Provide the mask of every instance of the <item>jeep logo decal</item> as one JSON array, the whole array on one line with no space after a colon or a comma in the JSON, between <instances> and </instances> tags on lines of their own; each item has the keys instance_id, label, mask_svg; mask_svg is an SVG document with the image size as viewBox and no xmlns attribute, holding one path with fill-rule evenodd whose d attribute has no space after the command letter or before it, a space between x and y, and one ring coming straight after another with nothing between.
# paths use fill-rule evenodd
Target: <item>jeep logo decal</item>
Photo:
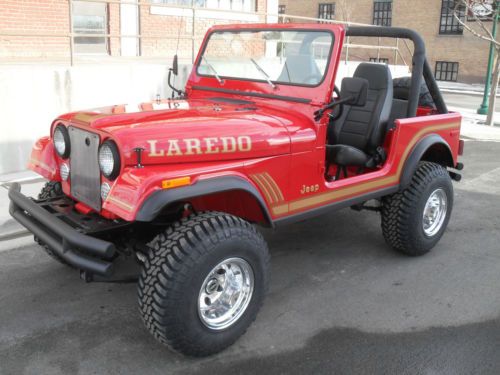
<instances>
[{"instance_id":1,"label":"jeep logo decal","mask_svg":"<svg viewBox=\"0 0 500 375\"><path fill-rule=\"evenodd\" d=\"M252 142L250 136L239 136L237 137L220 137L198 138L172 139L167 140L164 146L160 147L157 140L149 140L146 142L150 145L148 156L151 157L177 156L192 155L215 154L224 153L247 152L252 150Z\"/></svg>"}]
</instances>

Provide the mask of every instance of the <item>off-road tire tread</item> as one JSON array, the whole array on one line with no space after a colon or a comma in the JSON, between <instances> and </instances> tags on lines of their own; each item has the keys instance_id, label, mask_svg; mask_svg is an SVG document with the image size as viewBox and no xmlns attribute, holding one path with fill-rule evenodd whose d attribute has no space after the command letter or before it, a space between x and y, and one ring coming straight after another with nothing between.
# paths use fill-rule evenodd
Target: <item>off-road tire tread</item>
<instances>
[{"instance_id":1,"label":"off-road tire tread","mask_svg":"<svg viewBox=\"0 0 500 375\"><path fill-rule=\"evenodd\" d=\"M265 269L268 270L270 261L267 245L261 234L248 222L240 218L225 213L215 212L201 212L182 219L176 222L165 231L156 237L150 245L151 249L147 255L138 284L138 293L139 307L142 319L146 327L159 342L165 345L171 350L184 354L197 357L209 355L220 351L234 343L238 337L231 342L226 342L223 346L207 348L203 341L203 337L199 337L197 343L185 337L177 322L184 317L175 316L177 300L184 296L181 287L191 276L190 270L198 257L209 252L220 240L234 236L254 241L265 257ZM268 288L268 278L265 278L264 289L264 295ZM242 334L256 318L256 313L249 322ZM264 298L260 298L257 312L261 306Z\"/></svg>"},{"instance_id":2,"label":"off-road tire tread","mask_svg":"<svg viewBox=\"0 0 500 375\"><path fill-rule=\"evenodd\" d=\"M382 229L383 235L387 244L397 251L410 256L421 256L430 250L421 251L419 244L412 243L410 234L411 226L410 216L413 211L425 189L433 180L444 176L449 179L449 175L445 167L435 163L425 162L420 162L409 186L402 191L386 197L383 199L382 214Z\"/></svg>"}]
</instances>

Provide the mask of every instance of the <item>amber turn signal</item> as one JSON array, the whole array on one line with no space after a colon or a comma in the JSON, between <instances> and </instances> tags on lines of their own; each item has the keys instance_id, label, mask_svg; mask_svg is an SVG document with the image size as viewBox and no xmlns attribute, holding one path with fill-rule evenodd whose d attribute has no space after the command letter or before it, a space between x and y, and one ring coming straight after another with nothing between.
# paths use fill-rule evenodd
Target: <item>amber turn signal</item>
<instances>
[{"instance_id":1,"label":"amber turn signal","mask_svg":"<svg viewBox=\"0 0 500 375\"><path fill-rule=\"evenodd\" d=\"M190 185L191 181L191 177L187 176L188 177L174 178L176 179L163 180L162 183L162 187L163 189L167 189L188 185Z\"/></svg>"}]
</instances>

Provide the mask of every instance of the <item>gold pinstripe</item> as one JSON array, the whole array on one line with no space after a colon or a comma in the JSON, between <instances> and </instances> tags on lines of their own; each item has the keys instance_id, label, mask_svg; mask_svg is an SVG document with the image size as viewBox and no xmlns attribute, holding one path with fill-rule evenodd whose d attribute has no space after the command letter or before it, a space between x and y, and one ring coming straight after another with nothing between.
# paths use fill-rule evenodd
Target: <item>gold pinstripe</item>
<instances>
[{"instance_id":1,"label":"gold pinstripe","mask_svg":"<svg viewBox=\"0 0 500 375\"><path fill-rule=\"evenodd\" d=\"M273 205L280 202L284 202L284 197L282 193L274 179L266 172L266 173L255 174L250 176L251 178L258 186L264 194L266 198L270 205ZM284 205L272 207L272 210L276 215L276 212L283 213L288 212L288 204ZM284 208L286 205L286 211Z\"/></svg>"},{"instance_id":2,"label":"gold pinstripe","mask_svg":"<svg viewBox=\"0 0 500 375\"><path fill-rule=\"evenodd\" d=\"M259 175L255 174L257 175L252 175L250 176L253 181L254 181L263 192L266 198L266 200L270 203L268 204L273 204L274 202L271 195L267 189L267 188L262 182Z\"/></svg>"},{"instance_id":3,"label":"gold pinstripe","mask_svg":"<svg viewBox=\"0 0 500 375\"><path fill-rule=\"evenodd\" d=\"M279 201L279 197L275 190L274 190L273 186L265 175L266 174L260 174L259 177L264 185L266 186L270 193L273 199L274 203L276 203Z\"/></svg>"},{"instance_id":4,"label":"gold pinstripe","mask_svg":"<svg viewBox=\"0 0 500 375\"><path fill-rule=\"evenodd\" d=\"M329 203L348 196L354 196L359 193L364 193L368 191L398 183L400 179L405 162L410 152L423 135L434 131L452 129L459 127L460 123L444 124L426 127L417 132L408 145L400 159L396 173L390 176L384 177L368 182L361 182L353 186L346 187L335 190L317 194L316 195L286 203L272 207L272 211L275 216L279 216L323 203ZM250 177L258 186L262 191L270 205L284 201L284 196L273 178L266 172L265 173L252 175ZM110 195L106 200L117 205L130 212L133 210L134 206ZM32 163L40 165L39 162L32 159Z\"/></svg>"},{"instance_id":5,"label":"gold pinstripe","mask_svg":"<svg viewBox=\"0 0 500 375\"><path fill-rule=\"evenodd\" d=\"M272 186L273 186L273 189L276 193L278 197L278 201L284 201L284 197L279 187L273 178L266 172L265 171L264 175Z\"/></svg>"},{"instance_id":6,"label":"gold pinstripe","mask_svg":"<svg viewBox=\"0 0 500 375\"><path fill-rule=\"evenodd\" d=\"M332 202L338 199L357 194L366 192L378 188L398 183L405 163L409 153L424 134L439 130L444 130L457 128L461 123L450 123L452 124L437 125L424 128L415 134L399 161L398 169L394 175L379 178L373 181L367 182L361 182L354 186L345 187L333 191L321 193L313 196L297 200L289 203L288 207L285 205L274 207L271 211L277 216L309 207L328 202Z\"/></svg>"},{"instance_id":7,"label":"gold pinstripe","mask_svg":"<svg viewBox=\"0 0 500 375\"><path fill-rule=\"evenodd\" d=\"M74 117L73 119L76 120L89 123L97 119L109 116L109 115L98 113L77 113Z\"/></svg>"},{"instance_id":8,"label":"gold pinstripe","mask_svg":"<svg viewBox=\"0 0 500 375\"><path fill-rule=\"evenodd\" d=\"M36 166L37 166L45 170L50 173L54 173L55 171L55 170L43 162L39 160L32 158L30 158L30 162Z\"/></svg>"},{"instance_id":9,"label":"gold pinstripe","mask_svg":"<svg viewBox=\"0 0 500 375\"><path fill-rule=\"evenodd\" d=\"M108 196L106 200L107 201L111 202L119 206L127 211L131 212L133 210L134 206L127 203L117 198L112 196Z\"/></svg>"}]
</instances>

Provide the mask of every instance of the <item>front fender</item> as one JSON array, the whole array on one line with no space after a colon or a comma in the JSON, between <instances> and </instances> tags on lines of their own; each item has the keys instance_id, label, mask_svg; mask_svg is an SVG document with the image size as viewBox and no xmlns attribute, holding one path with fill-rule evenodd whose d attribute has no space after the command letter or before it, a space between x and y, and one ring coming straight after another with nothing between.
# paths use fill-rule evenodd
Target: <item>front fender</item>
<instances>
[{"instance_id":1,"label":"front fender","mask_svg":"<svg viewBox=\"0 0 500 375\"><path fill-rule=\"evenodd\" d=\"M41 137L33 146L29 162L28 163L27 168L37 173L49 181L60 181L59 171L57 165L53 143L51 142L49 137Z\"/></svg>"},{"instance_id":2,"label":"front fender","mask_svg":"<svg viewBox=\"0 0 500 375\"><path fill-rule=\"evenodd\" d=\"M221 176L197 181L195 184L181 188L165 190L159 190L151 194L142 204L136 214L136 221L149 222L154 220L164 208L173 203L217 193L222 193L232 191L242 191L247 193L257 200L267 223L272 226L272 220L264 200L256 188L248 181L241 177L235 176Z\"/></svg>"}]
</instances>

